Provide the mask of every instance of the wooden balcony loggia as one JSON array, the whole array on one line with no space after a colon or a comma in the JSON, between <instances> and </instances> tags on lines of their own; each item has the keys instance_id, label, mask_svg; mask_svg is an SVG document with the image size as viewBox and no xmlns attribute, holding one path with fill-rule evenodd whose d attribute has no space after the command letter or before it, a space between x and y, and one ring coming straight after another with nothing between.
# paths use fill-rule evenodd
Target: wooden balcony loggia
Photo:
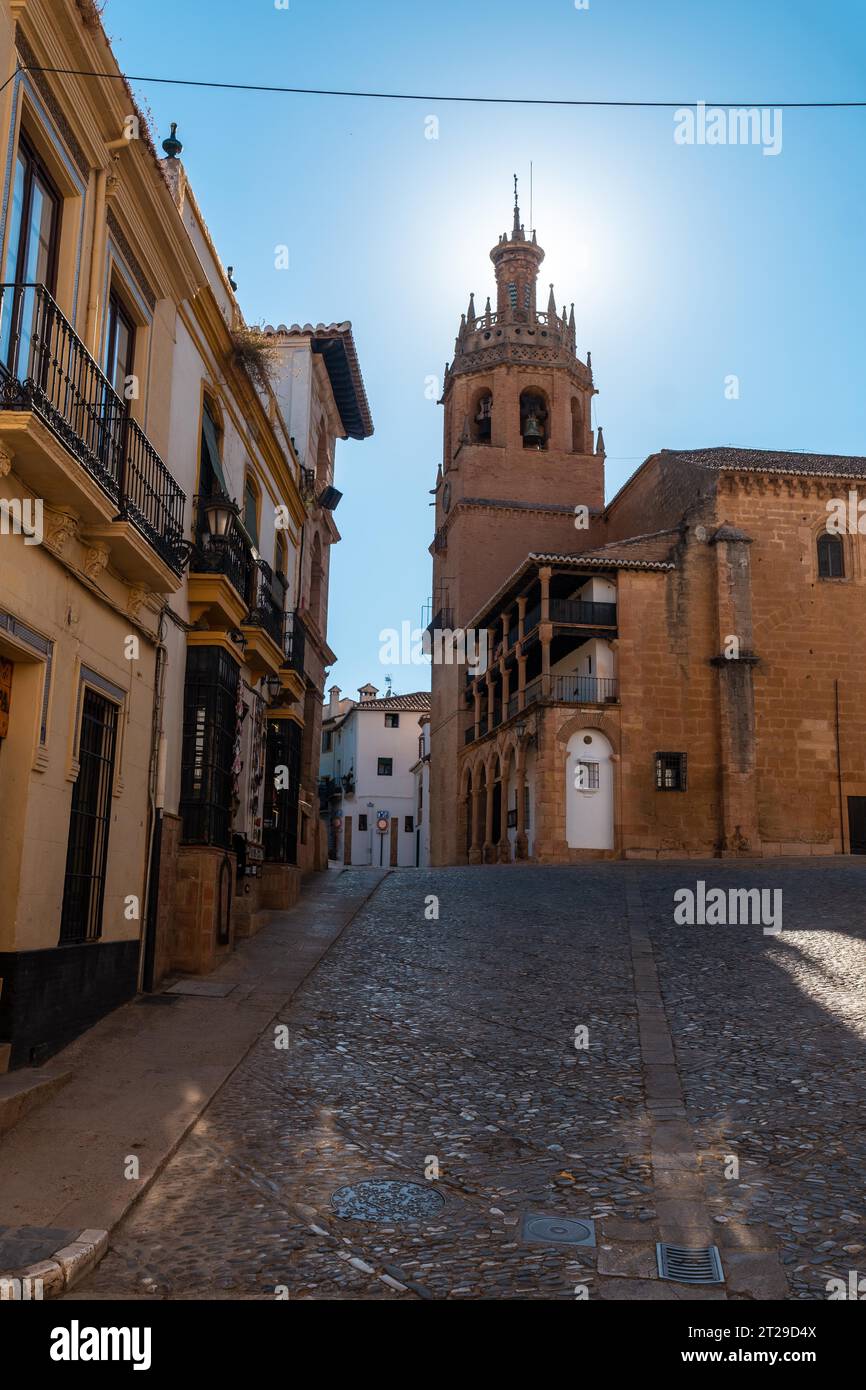
<instances>
[{"instance_id":1,"label":"wooden balcony loggia","mask_svg":"<svg viewBox=\"0 0 866 1390\"><path fill-rule=\"evenodd\" d=\"M16 475L48 506L71 510L79 519L81 537L107 544L115 570L127 581L163 594L177 590L188 549L183 537L184 493L47 290L42 284L5 284L0 287L0 442L10 451Z\"/></svg>"}]
</instances>

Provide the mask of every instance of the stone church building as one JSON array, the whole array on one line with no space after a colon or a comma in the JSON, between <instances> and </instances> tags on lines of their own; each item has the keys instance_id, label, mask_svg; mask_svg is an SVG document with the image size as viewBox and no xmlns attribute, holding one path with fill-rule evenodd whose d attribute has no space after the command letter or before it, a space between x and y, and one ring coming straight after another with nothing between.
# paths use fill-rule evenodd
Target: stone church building
<instances>
[{"instance_id":1,"label":"stone church building","mask_svg":"<svg viewBox=\"0 0 866 1390\"><path fill-rule=\"evenodd\" d=\"M654 452L606 505L602 430L592 430L593 365L576 354L574 313L558 312L552 289L546 311L537 308L537 282L544 251L521 224L516 195L513 228L492 249L497 298L479 314L471 298L444 378L444 461L436 477L432 631L487 630L486 663L434 660L432 675L431 750L431 863L568 862L590 857L821 855L866 851L866 556L855 522L844 535L828 531L828 503L855 496L866 480L866 458L723 448Z\"/></svg>"}]
</instances>

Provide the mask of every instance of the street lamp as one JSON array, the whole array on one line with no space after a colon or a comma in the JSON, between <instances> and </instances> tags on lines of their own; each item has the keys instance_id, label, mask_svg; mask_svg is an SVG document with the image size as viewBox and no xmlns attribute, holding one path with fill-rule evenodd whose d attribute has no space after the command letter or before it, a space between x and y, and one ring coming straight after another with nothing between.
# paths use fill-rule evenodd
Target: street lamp
<instances>
[{"instance_id":1,"label":"street lamp","mask_svg":"<svg viewBox=\"0 0 866 1390\"><path fill-rule=\"evenodd\" d=\"M206 499L204 509L207 527L211 537L215 539L224 539L228 534L232 521L239 513L238 505L221 494Z\"/></svg>"}]
</instances>

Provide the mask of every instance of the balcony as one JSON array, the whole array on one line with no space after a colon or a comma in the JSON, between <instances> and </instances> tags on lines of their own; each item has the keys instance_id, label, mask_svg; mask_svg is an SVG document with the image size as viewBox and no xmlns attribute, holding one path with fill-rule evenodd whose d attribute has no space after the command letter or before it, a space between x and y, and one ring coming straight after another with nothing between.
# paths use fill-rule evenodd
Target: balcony
<instances>
[{"instance_id":1,"label":"balcony","mask_svg":"<svg viewBox=\"0 0 866 1390\"><path fill-rule=\"evenodd\" d=\"M529 634L540 623L541 617L541 606L539 602L526 612L524 624L524 633Z\"/></svg>"},{"instance_id":2,"label":"balcony","mask_svg":"<svg viewBox=\"0 0 866 1390\"><path fill-rule=\"evenodd\" d=\"M552 622L573 625L600 627L615 627L617 619L616 603L550 598L550 617Z\"/></svg>"},{"instance_id":3,"label":"balcony","mask_svg":"<svg viewBox=\"0 0 866 1390\"><path fill-rule=\"evenodd\" d=\"M204 617L212 629L229 631L240 627L246 617L252 585L253 559L247 542L235 522L236 508L225 499L198 497L196 503L195 544L191 558L188 591L190 613L193 623L199 623ZM223 500L230 517L222 534L212 534L206 516L206 508L216 501Z\"/></svg>"},{"instance_id":4,"label":"balcony","mask_svg":"<svg viewBox=\"0 0 866 1390\"><path fill-rule=\"evenodd\" d=\"M284 659L284 644L285 638L284 613L273 593L273 576L269 565L259 558L253 560L249 610L241 623L241 630L246 640L245 659L254 675L280 674Z\"/></svg>"},{"instance_id":5,"label":"balcony","mask_svg":"<svg viewBox=\"0 0 866 1390\"><path fill-rule=\"evenodd\" d=\"M294 699L302 699L305 689L305 670L306 632L296 612L284 614L284 635L283 642L284 660L279 673L284 692Z\"/></svg>"},{"instance_id":6,"label":"balcony","mask_svg":"<svg viewBox=\"0 0 866 1390\"><path fill-rule=\"evenodd\" d=\"M553 676L551 680L551 698L556 702L583 704L600 704L617 702L618 694L618 682L616 678L574 674Z\"/></svg>"},{"instance_id":7,"label":"balcony","mask_svg":"<svg viewBox=\"0 0 866 1390\"><path fill-rule=\"evenodd\" d=\"M186 550L183 534L184 493L44 286L36 284L7 284L0 286L0 437L13 453L15 471L32 491L49 506L71 508L80 518L82 538L107 543L117 570L128 580L166 594L178 588Z\"/></svg>"}]
</instances>

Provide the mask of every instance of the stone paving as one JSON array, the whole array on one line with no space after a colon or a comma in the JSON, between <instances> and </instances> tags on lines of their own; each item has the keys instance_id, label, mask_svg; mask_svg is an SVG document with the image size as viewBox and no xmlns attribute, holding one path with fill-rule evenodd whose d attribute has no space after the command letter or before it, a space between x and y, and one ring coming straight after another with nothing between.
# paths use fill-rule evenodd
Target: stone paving
<instances>
[{"instance_id":1,"label":"stone paving","mask_svg":"<svg viewBox=\"0 0 866 1390\"><path fill-rule=\"evenodd\" d=\"M490 1299L826 1297L826 1280L866 1266L864 1076L866 1037L866 861L831 860L480 867L391 873L280 1017L289 1031L285 1049L266 1031L120 1228L98 1270L66 1297L386 1299ZM780 937L764 936L760 926L678 926L673 921L673 890L707 884L782 887L786 928ZM696 1288L657 1280L654 1242L671 1236L683 1190L720 1248L728 1279L725 1288ZM329 1200L338 1187L385 1177L434 1187L446 1200L434 1217L391 1225L338 1217ZM521 1232L525 1212L596 1221L596 1247L533 1242ZM437 897L439 920L426 920L425 902ZM588 1029L588 1047L576 1048L575 1029ZM739 1161L739 1178L726 1178L731 1155ZM217 1029L222 1001L210 1004Z\"/></svg>"}]
</instances>

